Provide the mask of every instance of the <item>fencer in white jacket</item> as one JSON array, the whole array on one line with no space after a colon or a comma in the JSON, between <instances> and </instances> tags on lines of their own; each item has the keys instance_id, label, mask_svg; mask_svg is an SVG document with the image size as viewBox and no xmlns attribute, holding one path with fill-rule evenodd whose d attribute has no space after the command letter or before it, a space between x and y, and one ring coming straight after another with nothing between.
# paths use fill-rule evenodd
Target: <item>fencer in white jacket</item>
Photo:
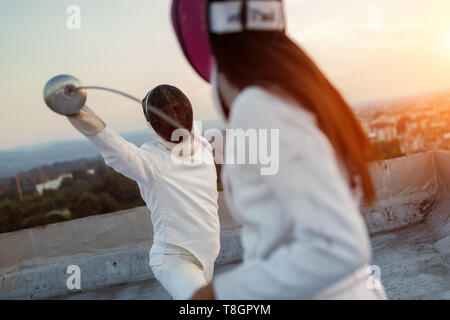
<instances>
[{"instance_id":1,"label":"fencer in white jacket","mask_svg":"<svg viewBox=\"0 0 450 320\"><path fill-rule=\"evenodd\" d=\"M210 78L216 105L232 130L256 131L258 149L270 150L272 160L278 161L279 170L266 174L267 165L261 158L262 152L258 152L256 164L235 164L233 152L226 152L226 164L223 168L222 180L232 215L243 225L241 235L243 250L243 262L230 271L217 275L211 284L197 291L192 299L385 299L383 287L377 278L370 279L368 269L371 258L371 251L368 233L359 209L359 192L370 202L376 198L368 167L373 154L373 148L348 104L308 55L286 34L286 22L282 0L251 1L206 0L205 12L199 12L197 24L205 20L211 51L205 49L192 64L199 74L207 74L213 60L215 67ZM274 130L279 133L279 140L268 140ZM255 152L248 142L246 151ZM257 135L262 129L269 133ZM212 57L201 60L203 55Z\"/></svg>"},{"instance_id":2,"label":"fencer in white jacket","mask_svg":"<svg viewBox=\"0 0 450 320\"><path fill-rule=\"evenodd\" d=\"M75 128L85 135L101 153L106 164L120 173L137 182L141 195L150 211L154 234L153 245L150 251L150 265L155 276L174 299L187 299L200 287L210 282L212 278L215 260L219 252L219 233L217 177L211 147L208 141L202 137L198 128L193 124L193 131L195 138L190 137L179 144L170 142L160 136L155 128L150 127L154 140L146 143L140 148L122 138L109 127L89 108L83 107L79 113L68 118ZM166 103L164 97L169 98L171 92L164 92L163 98L152 102L157 108L159 103ZM176 147L180 152L172 152ZM178 105L174 108L182 111ZM191 144L189 148L184 148L187 144ZM169 90L177 90L173 86ZM170 106L169 110L175 110Z\"/></svg>"},{"instance_id":3,"label":"fencer in white jacket","mask_svg":"<svg viewBox=\"0 0 450 320\"><path fill-rule=\"evenodd\" d=\"M217 275L213 282L215 297L221 299L380 299L385 297L382 285L375 277L369 279L370 271L371 249L367 230L359 210L359 193L348 188L348 177L344 169L340 166L333 149L328 140L318 128L314 114L296 106L294 102L256 86L245 88L234 101L228 123L228 128L254 129L279 129L279 172L273 175L261 175L262 165L231 165L223 167L222 176L227 202L234 216L243 226L241 237L244 254L242 264L228 272Z\"/></svg>"}]
</instances>

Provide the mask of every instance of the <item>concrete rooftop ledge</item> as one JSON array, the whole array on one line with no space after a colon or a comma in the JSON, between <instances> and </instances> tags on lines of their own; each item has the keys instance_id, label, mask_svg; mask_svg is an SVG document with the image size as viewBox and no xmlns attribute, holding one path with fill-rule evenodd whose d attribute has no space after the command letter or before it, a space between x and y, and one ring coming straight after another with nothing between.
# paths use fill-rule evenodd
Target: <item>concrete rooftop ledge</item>
<instances>
[{"instance_id":1,"label":"concrete rooftop ledge","mask_svg":"<svg viewBox=\"0 0 450 320\"><path fill-rule=\"evenodd\" d=\"M152 228L147 208L141 207L131 210L96 216L0 235L0 299L43 299L55 297L94 299L167 299L167 295L154 279L148 264L148 252L152 242ZM389 297L395 299L450 298L450 225L449 220L450 206L450 152L429 152L407 157L376 163L371 168L379 199L377 204L370 207L362 206L362 211L372 238L374 250L374 262L382 269L382 280L387 289ZM240 228L230 217L222 195L219 196L219 209L222 229L221 238L221 252L216 264L219 273L241 260L241 249L239 236ZM67 275L66 270L69 265L78 265L81 270L81 292L70 291L66 285Z\"/></svg>"}]
</instances>

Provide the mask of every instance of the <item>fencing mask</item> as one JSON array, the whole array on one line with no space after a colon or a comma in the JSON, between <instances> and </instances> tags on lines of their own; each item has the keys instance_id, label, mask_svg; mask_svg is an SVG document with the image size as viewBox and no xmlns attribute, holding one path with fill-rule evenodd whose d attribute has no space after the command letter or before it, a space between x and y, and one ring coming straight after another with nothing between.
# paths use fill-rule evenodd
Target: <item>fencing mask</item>
<instances>
[{"instance_id":1,"label":"fencing mask","mask_svg":"<svg viewBox=\"0 0 450 320\"><path fill-rule=\"evenodd\" d=\"M179 42L184 54L194 69L204 80L209 82L212 67L214 63L214 59L211 51L209 42L206 9L208 5L208 1L204 0L173 0L172 7L172 23Z\"/></svg>"},{"instance_id":2,"label":"fencing mask","mask_svg":"<svg viewBox=\"0 0 450 320\"><path fill-rule=\"evenodd\" d=\"M209 38L209 33L219 34L236 33L247 31L285 31L285 20L282 0L173 0L172 5L172 23L180 45L184 54L197 73L205 80L211 82L211 74L215 61L210 45Z\"/></svg>"},{"instance_id":3,"label":"fencing mask","mask_svg":"<svg viewBox=\"0 0 450 320\"><path fill-rule=\"evenodd\" d=\"M165 145L173 146L165 142L177 144L189 138L193 127L193 111L192 106L188 98L184 95L182 91L173 86L167 85L160 85L151 90L142 101L142 105L144 114L151 130L156 139ZM154 113L149 112L148 106L151 106L157 109L181 125L185 129L186 133L181 132L181 137L178 128L163 119ZM177 134L174 141L173 132L177 130Z\"/></svg>"}]
</instances>

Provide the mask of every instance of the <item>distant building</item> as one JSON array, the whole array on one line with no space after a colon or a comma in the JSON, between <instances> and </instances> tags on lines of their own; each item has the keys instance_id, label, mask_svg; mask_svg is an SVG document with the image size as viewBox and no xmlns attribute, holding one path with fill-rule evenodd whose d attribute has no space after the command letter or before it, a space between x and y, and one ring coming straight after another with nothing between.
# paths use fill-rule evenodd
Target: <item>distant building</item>
<instances>
[{"instance_id":1,"label":"distant building","mask_svg":"<svg viewBox=\"0 0 450 320\"><path fill-rule=\"evenodd\" d=\"M56 179L52 180L39 184L38 183L35 187L37 192L41 195L43 194L44 190L58 190L62 182L65 178L73 179L73 175L70 173L66 174L63 174L61 175Z\"/></svg>"},{"instance_id":2,"label":"distant building","mask_svg":"<svg viewBox=\"0 0 450 320\"><path fill-rule=\"evenodd\" d=\"M374 132L372 131L368 133L368 135L369 139L374 140L376 140L377 136L377 132Z\"/></svg>"}]
</instances>

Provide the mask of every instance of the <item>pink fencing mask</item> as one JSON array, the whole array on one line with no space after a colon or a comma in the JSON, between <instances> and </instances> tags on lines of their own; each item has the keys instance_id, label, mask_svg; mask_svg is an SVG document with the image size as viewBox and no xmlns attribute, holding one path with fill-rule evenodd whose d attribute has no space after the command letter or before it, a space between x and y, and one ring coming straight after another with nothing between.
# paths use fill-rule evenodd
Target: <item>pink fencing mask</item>
<instances>
[{"instance_id":1,"label":"pink fencing mask","mask_svg":"<svg viewBox=\"0 0 450 320\"><path fill-rule=\"evenodd\" d=\"M214 58L212 54L209 42L208 33L207 12L208 1L204 0L173 0L172 5L172 23L181 47L187 59L198 74L209 83L212 67L214 64Z\"/></svg>"},{"instance_id":2,"label":"pink fencing mask","mask_svg":"<svg viewBox=\"0 0 450 320\"><path fill-rule=\"evenodd\" d=\"M195 0L173 0L172 5L172 22L180 45L186 57L192 66L203 79L210 82L212 68L215 64L215 60L209 42L209 32L216 34L238 33L246 31L271 32L285 32L285 20L282 0L245 0L241 1L237 0L221 1Z\"/></svg>"}]
</instances>

